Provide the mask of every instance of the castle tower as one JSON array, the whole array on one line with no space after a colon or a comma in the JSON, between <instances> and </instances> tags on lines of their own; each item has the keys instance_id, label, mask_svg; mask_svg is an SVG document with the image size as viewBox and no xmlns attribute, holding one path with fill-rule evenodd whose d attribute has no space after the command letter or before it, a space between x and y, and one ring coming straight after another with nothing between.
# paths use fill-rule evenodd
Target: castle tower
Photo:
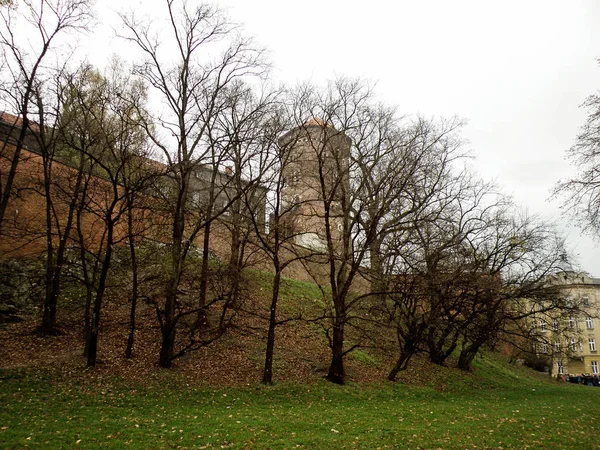
<instances>
[{"instance_id":1,"label":"castle tower","mask_svg":"<svg viewBox=\"0 0 600 450\"><path fill-rule=\"evenodd\" d=\"M343 204L347 201L349 193L349 176L348 172L351 141L349 137L322 120L314 118L287 133L278 141L284 155L282 169L284 184L282 191L282 211L287 233L293 237L295 243L313 250L322 251L326 250L326 211L327 209L333 242L341 242L344 228Z\"/></svg>"}]
</instances>

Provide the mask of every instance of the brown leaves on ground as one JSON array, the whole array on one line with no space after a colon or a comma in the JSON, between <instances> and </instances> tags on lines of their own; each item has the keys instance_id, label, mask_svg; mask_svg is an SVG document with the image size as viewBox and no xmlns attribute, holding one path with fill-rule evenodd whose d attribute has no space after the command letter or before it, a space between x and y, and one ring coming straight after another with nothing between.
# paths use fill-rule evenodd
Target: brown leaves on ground
<instances>
[{"instance_id":1,"label":"brown leaves on ground","mask_svg":"<svg viewBox=\"0 0 600 450\"><path fill-rule=\"evenodd\" d=\"M137 383L150 379L163 379L166 373L173 373L188 383L227 386L238 386L258 383L262 377L267 321L254 314L238 313L232 327L218 340L175 361L171 369L162 369L157 366L161 335L154 308L141 302L138 307L134 357L129 360L124 356L128 333L129 304L112 299L105 305L102 314L97 368L91 371L86 368L86 360L83 356L83 314L81 310L72 310L69 314L59 310L60 334L43 338L37 333L40 317L27 315L25 322L5 324L0 327L0 368L54 368L69 376L122 377ZM326 373L330 359L330 354L325 337L314 324L291 321L277 328L274 368L274 380L308 383L320 380ZM415 358L407 370L399 375L399 380L407 384L428 385L443 390L448 369L433 366L423 359ZM388 356L374 350L368 350L377 355L378 364L364 364L349 355L345 364L349 380L359 382L384 380L393 362ZM257 309L262 308L259 298Z\"/></svg>"}]
</instances>

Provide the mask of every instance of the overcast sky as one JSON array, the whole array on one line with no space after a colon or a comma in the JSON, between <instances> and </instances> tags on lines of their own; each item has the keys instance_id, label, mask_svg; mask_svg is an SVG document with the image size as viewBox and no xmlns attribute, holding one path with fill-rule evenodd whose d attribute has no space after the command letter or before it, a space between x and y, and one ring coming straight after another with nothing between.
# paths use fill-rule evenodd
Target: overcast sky
<instances>
[{"instance_id":1,"label":"overcast sky","mask_svg":"<svg viewBox=\"0 0 600 450\"><path fill-rule=\"evenodd\" d=\"M556 201L548 201L552 185L573 172L564 158L586 116L586 111L579 107L587 96L600 89L600 0L512 0L498 1L468 0L387 0L355 1L305 0L298 2L267 0L224 0L215 3L228 11L231 19L244 24L245 33L270 50L274 80L292 84L298 81L324 82L337 76L359 76L376 83L376 91L386 103L397 106L400 113L430 116L460 116L469 122L462 133L476 157L476 167L483 178L496 180L499 185L532 213L561 222L581 269L600 277L600 248L588 237L582 236L577 229L567 226ZM114 24L116 19L112 10L133 9L154 13L165 9L162 1L98 0L99 20ZM91 61L99 65L112 52L119 52L123 46L107 26L100 26L90 38L95 46Z\"/></svg>"}]
</instances>

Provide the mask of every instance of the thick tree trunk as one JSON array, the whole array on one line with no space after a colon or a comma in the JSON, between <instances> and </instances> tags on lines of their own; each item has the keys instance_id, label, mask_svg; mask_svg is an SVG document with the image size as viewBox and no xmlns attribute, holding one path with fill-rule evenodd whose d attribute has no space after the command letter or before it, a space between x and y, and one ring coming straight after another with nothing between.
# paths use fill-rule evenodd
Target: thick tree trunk
<instances>
[{"instance_id":1,"label":"thick tree trunk","mask_svg":"<svg viewBox=\"0 0 600 450\"><path fill-rule=\"evenodd\" d=\"M400 353L396 363L388 375L388 381L396 381L396 378L399 372L406 369L411 358L416 353L417 347L417 341L410 339L406 339L403 345L402 345ZM400 339L400 336L397 337Z\"/></svg>"},{"instance_id":2,"label":"thick tree trunk","mask_svg":"<svg viewBox=\"0 0 600 450\"><path fill-rule=\"evenodd\" d=\"M405 370L412 355L411 353L407 352L401 352L394 366L388 375L388 381L396 381L397 376L399 372Z\"/></svg>"},{"instance_id":3,"label":"thick tree trunk","mask_svg":"<svg viewBox=\"0 0 600 450\"><path fill-rule=\"evenodd\" d=\"M334 324L331 344L332 358L326 379L331 382L338 384L344 384L345 380L345 375L343 362L344 326L344 321L340 317Z\"/></svg>"},{"instance_id":4,"label":"thick tree trunk","mask_svg":"<svg viewBox=\"0 0 600 450\"><path fill-rule=\"evenodd\" d=\"M439 365L443 365L447 359L453 352L456 349L457 343L453 342L445 351L442 346L435 345L429 347L430 351L430 361L435 364Z\"/></svg>"},{"instance_id":5,"label":"thick tree trunk","mask_svg":"<svg viewBox=\"0 0 600 450\"><path fill-rule=\"evenodd\" d=\"M175 308L177 296L178 283L179 279L177 276L171 281L168 287L163 315L161 331L162 331L162 340L159 358L159 366L165 368L170 368L172 362L174 351L176 335L176 331Z\"/></svg>"},{"instance_id":6,"label":"thick tree trunk","mask_svg":"<svg viewBox=\"0 0 600 450\"><path fill-rule=\"evenodd\" d=\"M487 341L487 338L483 338L470 343L463 347L459 356L458 367L463 370L470 371L472 367L472 362L477 354L482 345Z\"/></svg>"},{"instance_id":7,"label":"thick tree trunk","mask_svg":"<svg viewBox=\"0 0 600 450\"><path fill-rule=\"evenodd\" d=\"M477 350L473 350L469 348L461 351L458 362L458 366L461 370L470 371L471 369L472 362L477 353Z\"/></svg>"}]
</instances>

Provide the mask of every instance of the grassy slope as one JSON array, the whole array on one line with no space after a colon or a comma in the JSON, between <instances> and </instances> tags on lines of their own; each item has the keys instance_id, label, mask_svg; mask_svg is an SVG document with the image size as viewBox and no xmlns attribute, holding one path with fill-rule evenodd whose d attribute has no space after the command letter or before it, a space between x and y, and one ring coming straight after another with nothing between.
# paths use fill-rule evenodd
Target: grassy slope
<instances>
[{"instance_id":1,"label":"grassy slope","mask_svg":"<svg viewBox=\"0 0 600 450\"><path fill-rule=\"evenodd\" d=\"M451 370L452 381L443 393L431 387L409 386L401 383L351 384L341 387L322 382L311 384L282 383L273 387L253 386L233 388L192 387L179 376L167 374L144 385L92 376L74 381L63 378L57 372L14 369L0 371L0 448L224 448L527 448L596 448L600 435L600 389L566 384L549 383L521 369L512 368L496 356L480 359L475 375L460 377Z\"/></svg>"},{"instance_id":2,"label":"grassy slope","mask_svg":"<svg viewBox=\"0 0 600 450\"><path fill-rule=\"evenodd\" d=\"M86 370L77 344L80 334L75 322L59 337L44 341L30 333L36 323L15 325L0 331L0 403L0 448L384 448L596 448L600 435L600 389L553 382L528 370L508 364L500 355L490 355L476 360L474 374L465 374L453 368L433 366L417 358L396 384L381 382L391 363L386 355L364 350L349 356L348 369L352 382L340 388L321 380L329 358L322 333L316 325L293 321L279 329L275 379L283 380L271 388L258 385L264 347L263 322L241 318L240 325L212 348L202 350L179 362L175 370L165 371L154 367L158 336L151 309L137 339L142 345L133 361L123 360L121 346L126 335L126 307L116 303L108 304L100 350L105 362L94 371ZM282 315L314 314L318 309L320 292L312 285L287 279L282 289ZM270 292L269 276L256 273L253 290L259 309Z\"/></svg>"}]
</instances>

